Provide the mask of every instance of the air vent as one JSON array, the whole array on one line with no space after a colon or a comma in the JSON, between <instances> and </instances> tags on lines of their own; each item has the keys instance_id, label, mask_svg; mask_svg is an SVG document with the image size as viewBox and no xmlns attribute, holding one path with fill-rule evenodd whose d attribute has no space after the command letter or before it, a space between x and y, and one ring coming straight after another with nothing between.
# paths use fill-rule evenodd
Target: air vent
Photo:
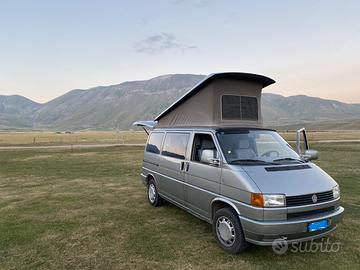
<instances>
[{"instance_id":1,"label":"air vent","mask_svg":"<svg viewBox=\"0 0 360 270\"><path fill-rule=\"evenodd\" d=\"M293 166L282 166L270 167L266 167L265 170L269 172L280 171L298 170L306 169L308 169L312 168L308 165L297 165Z\"/></svg>"}]
</instances>

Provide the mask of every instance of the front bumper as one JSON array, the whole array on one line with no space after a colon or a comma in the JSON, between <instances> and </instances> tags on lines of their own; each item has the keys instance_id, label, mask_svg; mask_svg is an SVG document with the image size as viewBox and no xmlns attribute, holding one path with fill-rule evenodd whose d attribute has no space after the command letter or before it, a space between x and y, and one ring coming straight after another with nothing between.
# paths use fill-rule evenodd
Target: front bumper
<instances>
[{"instance_id":1,"label":"front bumper","mask_svg":"<svg viewBox=\"0 0 360 270\"><path fill-rule=\"evenodd\" d=\"M239 216L245 235L245 239L249 242L259 245L272 245L273 241L280 238L284 239L287 243L306 241L317 238L323 237L335 230L342 217L344 210L340 205L337 209L329 213L325 213L321 215L317 215L316 217L279 221L259 221ZM307 225L311 222L318 221L324 219L329 220L329 227L326 229L313 232L309 232L307 229Z\"/></svg>"}]
</instances>

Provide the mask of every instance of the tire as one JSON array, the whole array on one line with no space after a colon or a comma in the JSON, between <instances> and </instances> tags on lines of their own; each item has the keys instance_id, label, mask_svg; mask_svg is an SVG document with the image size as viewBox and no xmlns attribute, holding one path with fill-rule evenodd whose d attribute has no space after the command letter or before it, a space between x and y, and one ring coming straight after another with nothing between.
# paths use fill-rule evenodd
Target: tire
<instances>
[{"instance_id":1,"label":"tire","mask_svg":"<svg viewBox=\"0 0 360 270\"><path fill-rule=\"evenodd\" d=\"M216 240L221 248L227 252L234 254L243 252L248 246L248 244L245 239L243 231L238 217L234 210L230 208L222 208L215 212L212 224L213 233Z\"/></svg>"},{"instance_id":2,"label":"tire","mask_svg":"<svg viewBox=\"0 0 360 270\"><path fill-rule=\"evenodd\" d=\"M147 192L148 196L148 200L151 206L152 205L153 207L157 207L163 204L163 200L158 193L156 185L154 179L150 179L148 183L148 188Z\"/></svg>"}]
</instances>

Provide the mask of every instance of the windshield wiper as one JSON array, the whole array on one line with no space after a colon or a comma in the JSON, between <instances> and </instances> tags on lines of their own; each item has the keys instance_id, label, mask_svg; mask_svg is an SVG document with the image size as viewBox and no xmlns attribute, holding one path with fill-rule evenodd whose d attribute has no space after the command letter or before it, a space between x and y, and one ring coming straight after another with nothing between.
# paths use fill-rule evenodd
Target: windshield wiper
<instances>
[{"instance_id":1,"label":"windshield wiper","mask_svg":"<svg viewBox=\"0 0 360 270\"><path fill-rule=\"evenodd\" d=\"M238 163L255 163L268 165L272 165L275 163L264 161L265 160L251 159L237 159L239 160L234 160L228 163L231 163L229 164Z\"/></svg>"},{"instance_id":2,"label":"windshield wiper","mask_svg":"<svg viewBox=\"0 0 360 270\"><path fill-rule=\"evenodd\" d=\"M295 161L303 163L304 163L306 162L300 159L292 158L281 158L279 159L274 159L273 162L289 161Z\"/></svg>"}]
</instances>

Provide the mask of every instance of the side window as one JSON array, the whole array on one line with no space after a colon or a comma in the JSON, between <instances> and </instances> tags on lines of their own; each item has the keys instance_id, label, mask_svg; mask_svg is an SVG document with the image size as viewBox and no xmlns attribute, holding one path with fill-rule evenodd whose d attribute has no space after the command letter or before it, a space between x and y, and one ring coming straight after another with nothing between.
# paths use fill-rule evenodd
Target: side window
<instances>
[{"instance_id":1,"label":"side window","mask_svg":"<svg viewBox=\"0 0 360 270\"><path fill-rule=\"evenodd\" d=\"M207 134L195 134L193 144L191 160L206 164L210 164L210 160L216 158L218 158L218 155L215 144L211 135Z\"/></svg>"},{"instance_id":2,"label":"side window","mask_svg":"<svg viewBox=\"0 0 360 270\"><path fill-rule=\"evenodd\" d=\"M146 152L154 153L156 154L160 154L161 144L163 139L164 133L154 132L156 133L151 133L148 143L146 147Z\"/></svg>"},{"instance_id":3,"label":"side window","mask_svg":"<svg viewBox=\"0 0 360 270\"><path fill-rule=\"evenodd\" d=\"M241 96L229 95L223 95L221 100L222 108L222 118L225 120L258 120L258 105L256 97Z\"/></svg>"},{"instance_id":4,"label":"side window","mask_svg":"<svg viewBox=\"0 0 360 270\"><path fill-rule=\"evenodd\" d=\"M162 155L176 158L181 159L185 159L185 157L189 136L189 134L183 133L167 133L166 135L162 153Z\"/></svg>"}]
</instances>

